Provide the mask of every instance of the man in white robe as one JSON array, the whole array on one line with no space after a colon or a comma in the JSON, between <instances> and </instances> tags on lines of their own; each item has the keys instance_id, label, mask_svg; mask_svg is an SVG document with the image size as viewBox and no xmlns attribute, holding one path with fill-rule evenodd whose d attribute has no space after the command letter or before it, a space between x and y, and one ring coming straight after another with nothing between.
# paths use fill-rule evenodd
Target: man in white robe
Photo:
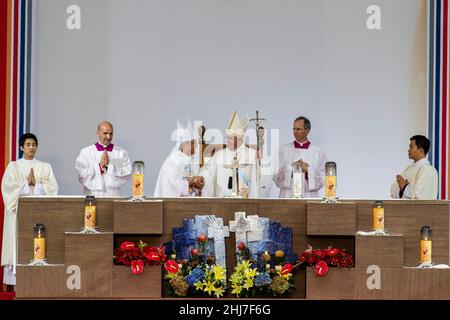
<instances>
[{"instance_id":1,"label":"man in white robe","mask_svg":"<svg viewBox=\"0 0 450 320\"><path fill-rule=\"evenodd\" d=\"M18 160L9 163L4 173L2 180L2 195L4 203L4 225L2 243L1 265L4 267L4 276L3 280L6 285L14 286L16 283L17 245L17 214L18 200L20 196L33 195L56 195L58 192L58 185L53 172L51 165L47 163L39 161L35 158L38 144L36 136L30 133L22 135L20 142L20 148L23 153L23 157Z\"/></svg>"},{"instance_id":2,"label":"man in white robe","mask_svg":"<svg viewBox=\"0 0 450 320\"><path fill-rule=\"evenodd\" d=\"M172 197L201 196L201 192L204 185L204 180L202 176L199 176L199 165L198 158L195 158L197 145L193 129L189 122L185 129L178 122L178 127L175 133L177 143L172 152L164 162L160 170L155 189L154 197Z\"/></svg>"},{"instance_id":3,"label":"man in white robe","mask_svg":"<svg viewBox=\"0 0 450 320\"><path fill-rule=\"evenodd\" d=\"M279 150L278 155L274 160L276 171L274 178L275 183L280 189L279 198L291 198L293 191L293 174L292 163L297 162L301 167L303 172L302 181L304 198L315 198L320 197L319 191L324 185L326 156L323 150L319 147L311 144L308 138L311 128L311 122L306 118L302 116L295 119L293 126L293 130L295 141L281 146Z\"/></svg>"},{"instance_id":4,"label":"man in white robe","mask_svg":"<svg viewBox=\"0 0 450 320\"><path fill-rule=\"evenodd\" d=\"M436 170L426 158L428 152L430 147L430 141L425 136L419 135L411 137L408 152L409 159L415 161L407 167L401 174L396 176L396 180L391 187L391 197L394 198L410 199L433 200L437 199L438 191L438 174Z\"/></svg>"},{"instance_id":5,"label":"man in white robe","mask_svg":"<svg viewBox=\"0 0 450 320\"><path fill-rule=\"evenodd\" d=\"M113 138L113 127L110 122L104 121L98 125L97 132L98 142L92 145L88 146L81 150L79 155L76 160L75 167L78 173L79 182L83 185L83 193L86 195L103 196L120 196L120 189L130 178L132 171L132 166L127 151L111 143Z\"/></svg>"},{"instance_id":6,"label":"man in white robe","mask_svg":"<svg viewBox=\"0 0 450 320\"><path fill-rule=\"evenodd\" d=\"M205 186L204 188L205 196L214 197L227 197L232 195L233 189L233 182L238 179L232 178L233 174L233 170L224 166L230 166L233 162L234 158L236 158L240 167L238 170L239 184L239 188L238 193L240 197L258 198L258 190L256 178L256 151L246 146L244 142L244 138L245 130L248 124L248 116L240 120L236 112L235 112L230 123L229 127L226 131L227 139L227 143L225 148L216 152L214 156L203 166L201 171L205 179Z\"/></svg>"}]
</instances>

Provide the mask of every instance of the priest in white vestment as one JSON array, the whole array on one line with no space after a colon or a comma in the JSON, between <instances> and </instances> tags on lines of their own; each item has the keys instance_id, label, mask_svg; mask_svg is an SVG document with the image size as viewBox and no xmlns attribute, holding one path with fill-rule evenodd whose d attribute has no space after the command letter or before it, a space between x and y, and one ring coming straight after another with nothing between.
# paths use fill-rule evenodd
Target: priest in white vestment
<instances>
[{"instance_id":1,"label":"priest in white vestment","mask_svg":"<svg viewBox=\"0 0 450 320\"><path fill-rule=\"evenodd\" d=\"M56 195L58 192L58 185L51 166L49 163L41 162L35 158L38 144L37 138L34 134L28 133L22 136L20 140L20 148L23 153L23 157L18 160L9 163L4 173L2 180L2 195L4 203L4 223L1 258L1 264L4 268L4 276L3 280L6 285L16 285L16 276L15 278L17 259L17 212L18 200L20 196L35 195Z\"/></svg>"},{"instance_id":2,"label":"priest in white vestment","mask_svg":"<svg viewBox=\"0 0 450 320\"><path fill-rule=\"evenodd\" d=\"M232 178L233 174L233 169L225 167L232 165L234 159L236 159L240 167L237 174L239 183L239 188L238 192L241 197L258 198L258 188L256 178L256 151L246 146L244 140L245 130L249 122L248 115L241 120L235 111L226 132L227 138L227 143L225 148L216 152L214 156L203 166L201 172L205 179L205 185L204 189L205 196L214 197L227 197L232 195L233 189L233 182L238 180L236 177Z\"/></svg>"},{"instance_id":3,"label":"priest in white vestment","mask_svg":"<svg viewBox=\"0 0 450 320\"><path fill-rule=\"evenodd\" d=\"M79 182L83 185L83 193L86 195L103 196L120 196L120 189L130 178L132 171L132 166L127 151L111 143L113 138L113 127L111 123L104 121L98 125L97 132L98 142L82 149L76 160L75 167L78 173Z\"/></svg>"},{"instance_id":4,"label":"priest in white vestment","mask_svg":"<svg viewBox=\"0 0 450 320\"><path fill-rule=\"evenodd\" d=\"M411 137L408 152L409 159L413 159L413 163L408 166L401 174L396 176L396 180L391 187L391 197L394 198L410 199L433 200L437 200L438 190L438 174L436 170L426 158L428 152L430 147L430 141L425 136L419 135Z\"/></svg>"},{"instance_id":5,"label":"priest in white vestment","mask_svg":"<svg viewBox=\"0 0 450 320\"><path fill-rule=\"evenodd\" d=\"M202 176L199 176L199 162L196 150L198 147L193 128L189 121L187 127L182 127L179 122L177 129L172 137L178 142L169 156L164 162L160 170L155 189L154 197L197 197L202 195L202 189L204 185L204 180Z\"/></svg>"},{"instance_id":6,"label":"priest in white vestment","mask_svg":"<svg viewBox=\"0 0 450 320\"><path fill-rule=\"evenodd\" d=\"M311 144L308 138L311 128L311 122L306 118L302 116L295 119L293 126L293 130L295 141L281 146L278 153L278 157L275 157L274 164L276 171L274 178L275 183L280 189L279 198L291 198L293 191L293 174L292 163L297 162L301 167L303 172L302 181L304 198L316 198L320 197L319 191L324 187L326 155L320 147Z\"/></svg>"}]
</instances>

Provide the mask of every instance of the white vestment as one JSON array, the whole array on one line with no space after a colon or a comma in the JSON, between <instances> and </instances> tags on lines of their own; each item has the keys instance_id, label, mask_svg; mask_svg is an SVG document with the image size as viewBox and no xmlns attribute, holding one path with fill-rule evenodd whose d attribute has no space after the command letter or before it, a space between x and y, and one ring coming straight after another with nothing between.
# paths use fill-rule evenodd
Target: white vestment
<instances>
[{"instance_id":1,"label":"white vestment","mask_svg":"<svg viewBox=\"0 0 450 320\"><path fill-rule=\"evenodd\" d=\"M132 171L131 163L126 150L114 145L113 150L112 151L108 151L109 161L108 169L102 173L99 165L102 157L103 151L98 151L95 145L91 145L81 150L76 162L75 167L78 172L78 177L80 182L83 186L83 192L85 195L104 196L120 196L120 189L130 178Z\"/></svg>"},{"instance_id":2,"label":"white vestment","mask_svg":"<svg viewBox=\"0 0 450 320\"><path fill-rule=\"evenodd\" d=\"M230 178L233 174L233 169L225 168L224 165L231 165L234 157L236 154L239 165L248 165L242 168L239 168L239 188L246 186L248 189L248 198L258 198L256 176L256 151L242 144L241 146L234 151L227 148L218 151L201 169L201 174L205 180L205 184L202 194L207 197L223 197L230 196L233 190L229 188L230 186Z\"/></svg>"},{"instance_id":3,"label":"white vestment","mask_svg":"<svg viewBox=\"0 0 450 320\"><path fill-rule=\"evenodd\" d=\"M404 199L436 200L438 192L438 175L436 170L425 157L423 159L411 164L402 172L401 176L409 182L404 191L402 197ZM391 198L400 198L400 188L396 180L391 187Z\"/></svg>"},{"instance_id":4,"label":"white vestment","mask_svg":"<svg viewBox=\"0 0 450 320\"><path fill-rule=\"evenodd\" d=\"M189 185L188 178L190 175L197 176L199 171L198 163L194 164L194 156L189 156L182 152L177 150L169 155L167 159L164 162L160 170L155 189L154 197L177 197L190 195L189 192Z\"/></svg>"},{"instance_id":5,"label":"white vestment","mask_svg":"<svg viewBox=\"0 0 450 320\"><path fill-rule=\"evenodd\" d=\"M4 281L6 284L15 285L15 267L17 263L17 208L19 196L32 195L56 195L58 191L58 185L54 176L52 168L50 164L36 160L37 159L30 160L20 159L17 161L13 161L9 163L4 173L2 181L2 195L4 203L4 224L2 246L1 265L5 267L5 276ZM28 178L31 168L33 168L36 183L34 187L28 185Z\"/></svg>"},{"instance_id":6,"label":"white vestment","mask_svg":"<svg viewBox=\"0 0 450 320\"><path fill-rule=\"evenodd\" d=\"M262 158L261 160L260 175L260 193L259 197L262 198L270 198L271 190L275 171L270 158Z\"/></svg>"},{"instance_id":7,"label":"white vestment","mask_svg":"<svg viewBox=\"0 0 450 320\"><path fill-rule=\"evenodd\" d=\"M280 198L292 198L293 180L293 176L292 163L301 160L309 165L308 170L308 179L304 173L303 176L303 198L315 198L320 197L319 192L324 185L326 156L323 150L317 146L311 145L306 149L295 148L294 142L280 146L278 156L274 160L276 173L274 180L276 184L280 189Z\"/></svg>"}]
</instances>

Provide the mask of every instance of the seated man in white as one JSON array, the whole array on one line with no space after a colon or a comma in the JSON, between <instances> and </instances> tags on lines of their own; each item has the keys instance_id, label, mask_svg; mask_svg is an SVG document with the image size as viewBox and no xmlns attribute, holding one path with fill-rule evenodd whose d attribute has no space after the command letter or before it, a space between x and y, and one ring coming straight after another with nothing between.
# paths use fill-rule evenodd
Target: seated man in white
<instances>
[{"instance_id":1,"label":"seated man in white","mask_svg":"<svg viewBox=\"0 0 450 320\"><path fill-rule=\"evenodd\" d=\"M199 163L196 151L197 147L197 142L194 135L194 129L189 121L185 129L178 122L178 127L175 133L175 139L177 143L169 156L164 162L160 170L155 189L154 197L166 197L201 196L204 183L203 177L199 175Z\"/></svg>"},{"instance_id":2,"label":"seated man in white","mask_svg":"<svg viewBox=\"0 0 450 320\"><path fill-rule=\"evenodd\" d=\"M205 183L204 190L205 196L214 197L227 197L233 195L234 182L238 187L237 193L239 197L258 198L258 190L256 178L256 151L246 146L244 142L245 130L248 124L248 115L241 120L235 111L226 132L227 138L226 148L218 151L215 154L202 168L201 172L205 179ZM239 166L237 176L233 177L234 170L230 168L236 159Z\"/></svg>"},{"instance_id":3,"label":"seated man in white","mask_svg":"<svg viewBox=\"0 0 450 320\"><path fill-rule=\"evenodd\" d=\"M15 274L17 259L17 237L16 233L18 220L17 217L18 200L20 196L31 195L56 195L58 192L58 185L52 170L52 166L48 163L39 161L35 157L37 151L38 141L36 136L30 133L26 133L21 137L19 142L20 148L23 153L23 157L16 161L11 161L8 165L4 173L2 180L2 195L4 203L4 224L2 245L1 264L4 268L4 275L3 280L6 285L13 286L16 284L16 279Z\"/></svg>"},{"instance_id":4,"label":"seated man in white","mask_svg":"<svg viewBox=\"0 0 450 320\"><path fill-rule=\"evenodd\" d=\"M113 127L110 122L104 121L97 126L97 134L98 142L82 149L76 161L75 167L78 173L79 182L83 185L83 193L86 195L103 196L120 196L120 189L130 178L132 171L132 166L127 151L111 143L113 138Z\"/></svg>"},{"instance_id":5,"label":"seated man in white","mask_svg":"<svg viewBox=\"0 0 450 320\"><path fill-rule=\"evenodd\" d=\"M396 176L396 180L391 187L391 198L433 200L437 199L438 189L438 175L436 170L426 158L428 152L430 147L430 141L424 136L420 135L416 135L410 138L408 153L409 159L414 160L401 174Z\"/></svg>"}]
</instances>

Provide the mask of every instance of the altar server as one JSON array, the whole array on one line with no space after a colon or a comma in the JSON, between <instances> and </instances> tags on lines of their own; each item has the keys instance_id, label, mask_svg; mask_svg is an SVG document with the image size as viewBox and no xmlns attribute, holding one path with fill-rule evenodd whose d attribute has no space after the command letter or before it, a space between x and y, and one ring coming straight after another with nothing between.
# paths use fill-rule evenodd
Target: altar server
<instances>
[{"instance_id":1,"label":"altar server","mask_svg":"<svg viewBox=\"0 0 450 320\"><path fill-rule=\"evenodd\" d=\"M248 115L241 119L235 111L226 131L227 144L225 148L216 152L214 156L202 167L202 171L205 178L205 184L204 191L207 196L218 197L227 197L232 195L234 180L238 181L239 188L238 192L241 197L258 198L258 190L256 178L256 151L246 146L244 140L244 136L249 120ZM230 168L233 163L239 166L238 173L235 177L231 168Z\"/></svg>"},{"instance_id":2,"label":"altar server","mask_svg":"<svg viewBox=\"0 0 450 320\"><path fill-rule=\"evenodd\" d=\"M300 164L303 172L303 198L315 198L320 197L319 191L324 185L325 168L326 156L323 150L319 147L314 145L309 141L308 136L311 130L311 121L305 117L301 116L294 120L293 127L294 141L290 143L281 146L279 150L278 155L274 160L276 172L274 179L275 183L280 189L279 198L291 198L293 190L293 176L292 163L296 162Z\"/></svg>"},{"instance_id":3,"label":"altar server","mask_svg":"<svg viewBox=\"0 0 450 320\"><path fill-rule=\"evenodd\" d=\"M120 196L120 189L130 178L132 171L132 166L127 151L111 143L113 138L113 127L111 123L107 121L102 121L97 128L97 132L98 141L94 144L88 146L81 150L75 164L79 180L83 187L84 195L105 196Z\"/></svg>"},{"instance_id":4,"label":"altar server","mask_svg":"<svg viewBox=\"0 0 450 320\"><path fill-rule=\"evenodd\" d=\"M426 158L428 152L430 147L430 141L424 136L420 135L416 135L410 138L408 153L409 159L414 161L403 171L401 175L397 175L395 181L391 187L391 198L434 200L437 199L438 189L438 175L436 170Z\"/></svg>"},{"instance_id":5,"label":"altar server","mask_svg":"<svg viewBox=\"0 0 450 320\"><path fill-rule=\"evenodd\" d=\"M2 180L2 194L4 205L4 223L1 258L1 265L4 266L4 283L12 286L16 284L17 244L17 214L18 200L20 196L35 195L56 195L58 192L58 185L53 172L52 167L49 163L41 162L35 158L38 144L37 137L31 133L26 133L19 140L20 149L23 153L23 157L16 161L11 161L8 165L4 173Z\"/></svg>"},{"instance_id":6,"label":"altar server","mask_svg":"<svg viewBox=\"0 0 450 320\"><path fill-rule=\"evenodd\" d=\"M202 189L204 185L204 180L202 176L199 176L199 162L196 150L198 147L194 132L193 125L189 122L184 128L178 121L177 128L171 138L177 142L171 153L164 162L160 170L155 189L154 197L175 197L192 196L194 197L202 195Z\"/></svg>"}]
</instances>

